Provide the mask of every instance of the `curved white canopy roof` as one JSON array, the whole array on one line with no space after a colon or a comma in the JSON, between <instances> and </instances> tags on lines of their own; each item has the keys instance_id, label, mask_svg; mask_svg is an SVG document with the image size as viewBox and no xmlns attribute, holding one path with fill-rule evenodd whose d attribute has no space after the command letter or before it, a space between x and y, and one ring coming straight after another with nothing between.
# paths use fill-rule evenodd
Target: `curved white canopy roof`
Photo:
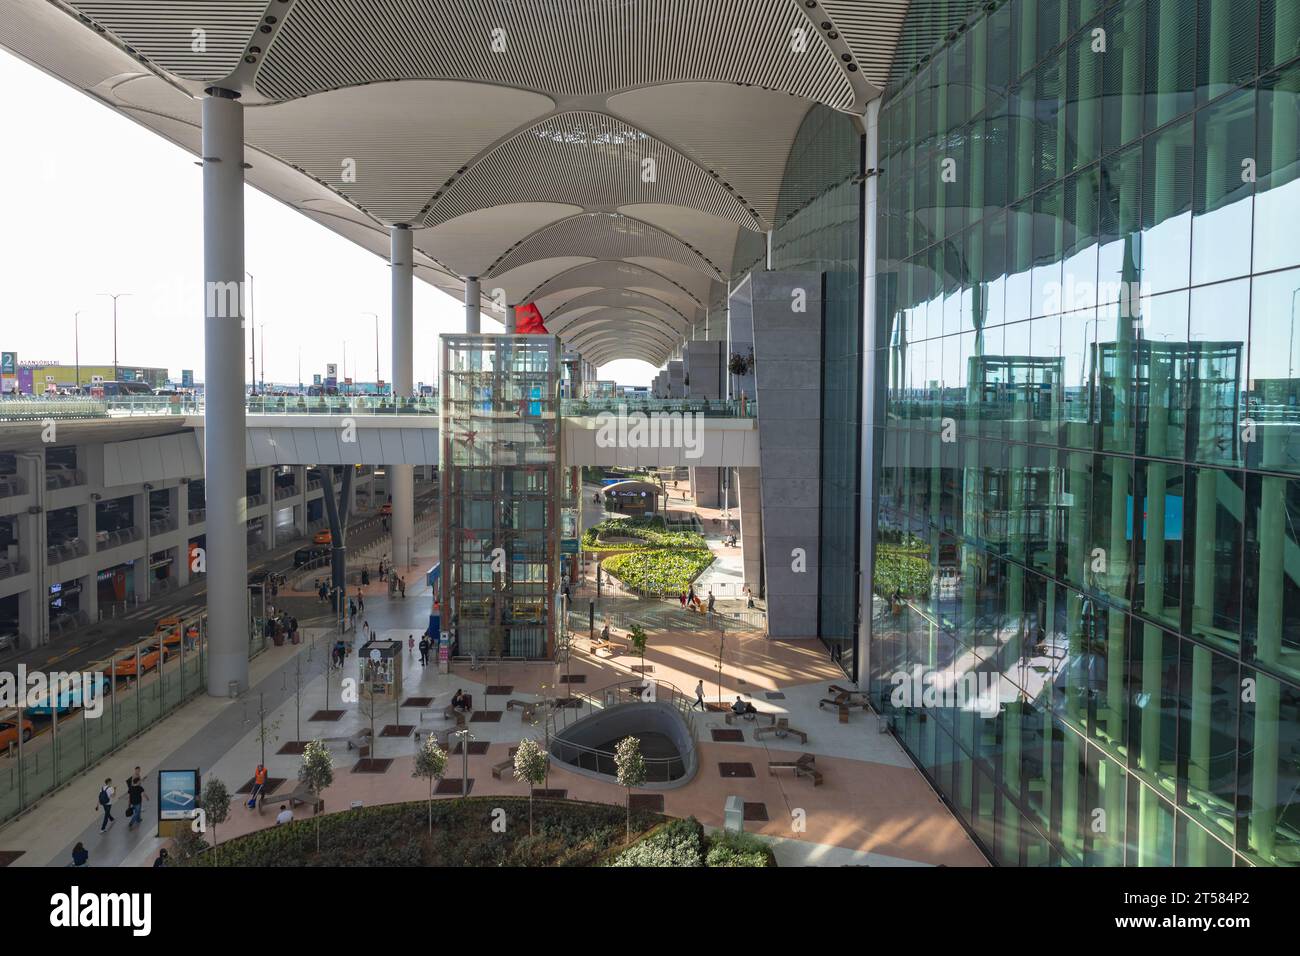
<instances>
[{"instance_id":1,"label":"curved white canopy roof","mask_svg":"<svg viewBox=\"0 0 1300 956\"><path fill-rule=\"evenodd\" d=\"M738 235L771 230L790 146L813 104L859 115L885 82L910 0L340 0L5 0L0 44L198 155L200 99L213 86L236 91L244 105L250 183L385 258L390 224L407 223L414 229L417 276L461 298L467 275L481 276L485 308L498 287L510 302L535 301L561 336L596 360L632 357L662 363L725 284Z\"/></svg>"}]
</instances>

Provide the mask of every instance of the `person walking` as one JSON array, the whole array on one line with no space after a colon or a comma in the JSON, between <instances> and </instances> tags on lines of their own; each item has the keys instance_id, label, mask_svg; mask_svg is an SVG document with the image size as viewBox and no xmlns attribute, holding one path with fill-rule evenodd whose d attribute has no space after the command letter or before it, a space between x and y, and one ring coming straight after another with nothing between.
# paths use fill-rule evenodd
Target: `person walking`
<instances>
[{"instance_id":1,"label":"person walking","mask_svg":"<svg viewBox=\"0 0 1300 956\"><path fill-rule=\"evenodd\" d=\"M138 773L128 781L127 787L128 793L128 809L127 814L129 818L128 831L132 830L141 823L142 815L142 802L148 798L142 780Z\"/></svg>"},{"instance_id":2,"label":"person walking","mask_svg":"<svg viewBox=\"0 0 1300 956\"><path fill-rule=\"evenodd\" d=\"M418 646L420 654L420 662L422 666L427 666L428 662L429 649L430 643L427 636L423 636Z\"/></svg>"},{"instance_id":3,"label":"person walking","mask_svg":"<svg viewBox=\"0 0 1300 956\"><path fill-rule=\"evenodd\" d=\"M101 833L105 832L116 822L111 812L114 793L111 778L106 778L98 796L98 807L103 813L103 818L101 824Z\"/></svg>"},{"instance_id":4,"label":"person walking","mask_svg":"<svg viewBox=\"0 0 1300 956\"><path fill-rule=\"evenodd\" d=\"M405 598L406 590L406 586L405 582L404 577L398 577L398 585L400 593L400 597L403 599Z\"/></svg>"},{"instance_id":5,"label":"person walking","mask_svg":"<svg viewBox=\"0 0 1300 956\"><path fill-rule=\"evenodd\" d=\"M711 588L707 598L707 613L710 617L713 615L715 607L715 596Z\"/></svg>"},{"instance_id":6,"label":"person walking","mask_svg":"<svg viewBox=\"0 0 1300 956\"><path fill-rule=\"evenodd\" d=\"M72 851L72 866L77 867L83 867L87 865L89 856L88 850L84 846L83 842L77 842Z\"/></svg>"},{"instance_id":7,"label":"person walking","mask_svg":"<svg viewBox=\"0 0 1300 956\"><path fill-rule=\"evenodd\" d=\"M415 643L413 635L408 635L408 654L414 654Z\"/></svg>"},{"instance_id":8,"label":"person walking","mask_svg":"<svg viewBox=\"0 0 1300 956\"><path fill-rule=\"evenodd\" d=\"M255 770L250 797L247 803L247 809L255 809L259 798L263 793L268 777L268 771L264 764L259 763Z\"/></svg>"},{"instance_id":9,"label":"person walking","mask_svg":"<svg viewBox=\"0 0 1300 956\"><path fill-rule=\"evenodd\" d=\"M357 601L358 613L364 614L365 607L364 602L364 597L359 590L357 597Z\"/></svg>"},{"instance_id":10,"label":"person walking","mask_svg":"<svg viewBox=\"0 0 1300 956\"><path fill-rule=\"evenodd\" d=\"M692 706L692 710L697 704L701 711L707 712L707 708L704 699L704 687L702 679L697 682L697 686L695 690L696 696L696 700Z\"/></svg>"}]
</instances>

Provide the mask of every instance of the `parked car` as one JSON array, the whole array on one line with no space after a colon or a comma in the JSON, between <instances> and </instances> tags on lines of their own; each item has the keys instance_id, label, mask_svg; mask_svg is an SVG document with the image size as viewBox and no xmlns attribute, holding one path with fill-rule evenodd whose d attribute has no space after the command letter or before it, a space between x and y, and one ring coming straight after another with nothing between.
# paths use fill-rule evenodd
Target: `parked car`
<instances>
[{"instance_id":1,"label":"parked car","mask_svg":"<svg viewBox=\"0 0 1300 956\"><path fill-rule=\"evenodd\" d=\"M156 624L154 634L155 639L161 635L164 647L170 652L180 647L182 622L179 617L169 616L160 619ZM191 648L199 637L199 626L195 621L184 628L184 633Z\"/></svg>"},{"instance_id":2,"label":"parked car","mask_svg":"<svg viewBox=\"0 0 1300 956\"><path fill-rule=\"evenodd\" d=\"M17 744L19 737L17 714L0 719L0 751L7 751L11 745ZM30 740L34 732L34 726L30 720L23 719L21 736L23 742Z\"/></svg>"},{"instance_id":3,"label":"parked car","mask_svg":"<svg viewBox=\"0 0 1300 956\"><path fill-rule=\"evenodd\" d=\"M147 648L142 649L139 655L139 672L137 672L137 657L134 651L118 659L112 668L113 677L139 677L158 666L160 662L165 663L172 656L165 646L161 649L155 644Z\"/></svg>"},{"instance_id":4,"label":"parked car","mask_svg":"<svg viewBox=\"0 0 1300 956\"><path fill-rule=\"evenodd\" d=\"M313 536L313 544L320 545L332 545L332 532L327 529L323 529L316 532Z\"/></svg>"},{"instance_id":5,"label":"parked car","mask_svg":"<svg viewBox=\"0 0 1300 956\"><path fill-rule=\"evenodd\" d=\"M8 653L19 649L19 635L15 632L7 631L5 632L0 632L0 653Z\"/></svg>"},{"instance_id":6,"label":"parked car","mask_svg":"<svg viewBox=\"0 0 1300 956\"><path fill-rule=\"evenodd\" d=\"M83 695L85 688L78 682L75 686L65 689L58 694L55 703L59 715L63 715L74 709L81 707L83 703ZM44 698L38 699L37 703L26 708L26 714L32 716L48 717L52 714L48 693ZM105 696L108 692L108 678L101 674L99 680L98 693Z\"/></svg>"}]
</instances>

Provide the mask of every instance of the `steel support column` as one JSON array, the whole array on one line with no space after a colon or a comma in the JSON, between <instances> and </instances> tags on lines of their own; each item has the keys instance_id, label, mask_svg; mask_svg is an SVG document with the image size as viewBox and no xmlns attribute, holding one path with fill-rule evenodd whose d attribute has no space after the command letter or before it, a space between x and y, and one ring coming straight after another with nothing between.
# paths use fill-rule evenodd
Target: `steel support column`
<instances>
[{"instance_id":1,"label":"steel support column","mask_svg":"<svg viewBox=\"0 0 1300 956\"><path fill-rule=\"evenodd\" d=\"M480 334L480 329L481 292L479 279L475 277L467 277L465 287L466 325L465 332L471 334Z\"/></svg>"},{"instance_id":2,"label":"steel support column","mask_svg":"<svg viewBox=\"0 0 1300 956\"><path fill-rule=\"evenodd\" d=\"M244 218L243 115L236 93L212 88L202 103L202 124L204 267L206 556L209 655L208 660L208 694L227 697L233 684L242 692L248 688L249 660L246 517L246 437L244 379Z\"/></svg>"},{"instance_id":3,"label":"steel support column","mask_svg":"<svg viewBox=\"0 0 1300 956\"><path fill-rule=\"evenodd\" d=\"M413 252L412 231L404 223L391 227L391 263L392 363L393 396L398 404L411 396L413 389ZM414 539L414 477L412 465L390 465L387 469L392 500L391 532L392 536L392 559L396 564L406 567L413 561Z\"/></svg>"}]
</instances>

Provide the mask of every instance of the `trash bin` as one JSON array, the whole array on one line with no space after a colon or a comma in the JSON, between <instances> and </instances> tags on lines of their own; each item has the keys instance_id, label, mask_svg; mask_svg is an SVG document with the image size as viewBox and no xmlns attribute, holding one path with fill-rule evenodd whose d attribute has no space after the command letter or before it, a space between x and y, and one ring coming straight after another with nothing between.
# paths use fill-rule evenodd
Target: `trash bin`
<instances>
[{"instance_id":1,"label":"trash bin","mask_svg":"<svg viewBox=\"0 0 1300 956\"><path fill-rule=\"evenodd\" d=\"M238 681L229 681L228 688L229 697L233 699L238 698L240 691Z\"/></svg>"}]
</instances>

